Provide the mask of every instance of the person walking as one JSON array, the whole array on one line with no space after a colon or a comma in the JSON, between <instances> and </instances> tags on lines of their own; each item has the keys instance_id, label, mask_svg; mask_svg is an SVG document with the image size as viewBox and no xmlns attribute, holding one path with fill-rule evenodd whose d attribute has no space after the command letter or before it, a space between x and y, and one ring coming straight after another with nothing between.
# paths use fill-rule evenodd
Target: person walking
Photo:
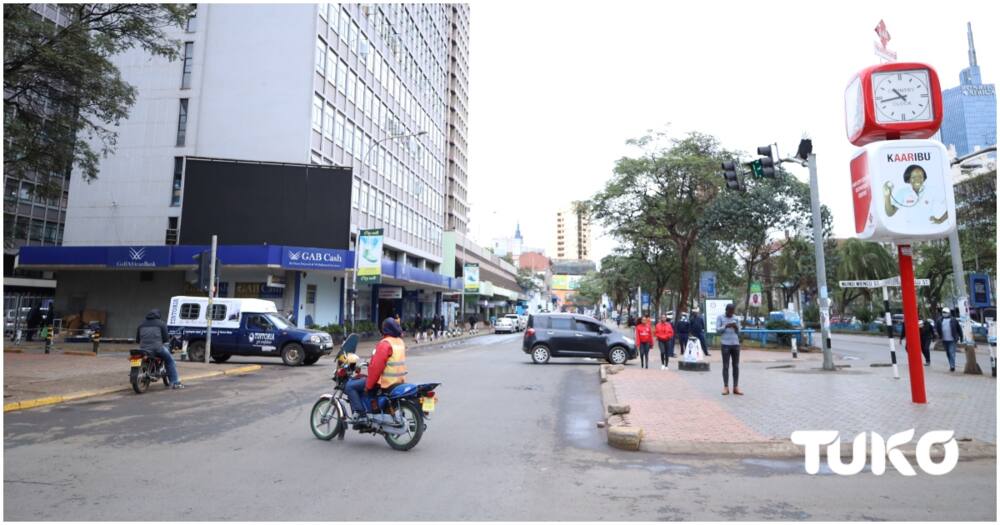
<instances>
[{"instance_id":1,"label":"person walking","mask_svg":"<svg viewBox=\"0 0 1000 525\"><path fill-rule=\"evenodd\" d=\"M681 314L678 321L673 324L681 355L682 357L686 350L687 343L690 335L690 324L686 314Z\"/></svg>"},{"instance_id":2,"label":"person walking","mask_svg":"<svg viewBox=\"0 0 1000 525\"><path fill-rule=\"evenodd\" d=\"M26 341L33 341L34 336L42 324L42 315L39 305L34 305L28 313L26 320Z\"/></svg>"},{"instance_id":3,"label":"person walking","mask_svg":"<svg viewBox=\"0 0 1000 525\"><path fill-rule=\"evenodd\" d=\"M956 351L957 343L964 338L961 326L957 319L951 317L950 309L946 307L942 309L942 317L937 320L936 327L937 334L944 346L949 364L950 371L954 373L955 369Z\"/></svg>"},{"instance_id":4,"label":"person walking","mask_svg":"<svg viewBox=\"0 0 1000 525\"><path fill-rule=\"evenodd\" d=\"M650 348L653 342L653 335L651 323L648 317L643 317L639 323L635 326L635 340L639 351L641 362L641 368L648 368L649 354Z\"/></svg>"},{"instance_id":5,"label":"person walking","mask_svg":"<svg viewBox=\"0 0 1000 525\"><path fill-rule=\"evenodd\" d=\"M935 338L933 321L930 319L926 319L921 322L920 330L921 348L925 361L924 366L930 366L930 356L931 346Z\"/></svg>"},{"instance_id":6,"label":"person walking","mask_svg":"<svg viewBox=\"0 0 1000 525\"><path fill-rule=\"evenodd\" d=\"M660 319L655 328L655 335L659 347L661 359L661 370L668 370L670 351L669 345L674 335L673 329L671 325L664 314Z\"/></svg>"},{"instance_id":7,"label":"person walking","mask_svg":"<svg viewBox=\"0 0 1000 525\"><path fill-rule=\"evenodd\" d=\"M701 350L706 358L710 355L708 347L706 343L705 334L706 329L705 320L700 315L700 311L698 307L694 307L691 312L691 318L689 322L690 330L690 336L698 339L701 346Z\"/></svg>"},{"instance_id":8,"label":"person walking","mask_svg":"<svg viewBox=\"0 0 1000 525\"><path fill-rule=\"evenodd\" d=\"M730 361L732 364L733 392L736 396L744 393L738 388L739 374L739 356L740 352L739 323L734 314L735 310L734 304L728 304L725 308L725 314L718 317L716 321L717 331L720 335L722 360L723 366L722 370L724 386L722 395L729 395L729 375Z\"/></svg>"}]
</instances>

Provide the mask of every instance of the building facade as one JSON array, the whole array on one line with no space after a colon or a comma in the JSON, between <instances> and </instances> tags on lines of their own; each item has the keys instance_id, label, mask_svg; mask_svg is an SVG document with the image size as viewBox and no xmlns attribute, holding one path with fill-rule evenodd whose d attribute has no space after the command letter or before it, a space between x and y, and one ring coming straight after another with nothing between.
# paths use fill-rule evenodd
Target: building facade
<instances>
[{"instance_id":1,"label":"building facade","mask_svg":"<svg viewBox=\"0 0 1000 525\"><path fill-rule=\"evenodd\" d=\"M354 286L349 268L332 266L308 272L267 266L229 268L223 259L222 276L230 294L251 288L236 283L290 282L285 292L257 288L262 297L275 300L302 325L342 322L347 318L374 320L393 314L430 316L440 310L442 294L455 285L441 273L444 229L449 226L464 229L467 137L469 8L462 4L199 4L187 27L172 36L183 42L183 59L172 63L133 49L115 58L124 79L137 87L139 94L130 116L120 125L118 151L102 162L98 181L82 185L77 173L69 197L64 242L65 246L174 246L183 235L186 158L202 158L279 163L308 163L350 168L354 180L350 201L350 252L361 229L379 228L384 231L383 282L375 285L357 285L356 303L350 307L345 289ZM281 237L269 243L287 245ZM247 205L268 206L267 201Z\"/></svg>"},{"instance_id":2,"label":"building facade","mask_svg":"<svg viewBox=\"0 0 1000 525\"><path fill-rule=\"evenodd\" d=\"M960 85L943 91L943 119L940 131L942 142L947 146L953 146L958 156L963 156L988 146L996 145L996 129L997 107L995 84L983 84L976 54L971 23L967 27L969 67L960 71Z\"/></svg>"},{"instance_id":3,"label":"building facade","mask_svg":"<svg viewBox=\"0 0 1000 525\"><path fill-rule=\"evenodd\" d=\"M591 251L591 234L589 217L579 211L578 203L574 202L568 207L557 212L556 233L553 252L555 259L562 259L585 260L589 259Z\"/></svg>"}]
</instances>

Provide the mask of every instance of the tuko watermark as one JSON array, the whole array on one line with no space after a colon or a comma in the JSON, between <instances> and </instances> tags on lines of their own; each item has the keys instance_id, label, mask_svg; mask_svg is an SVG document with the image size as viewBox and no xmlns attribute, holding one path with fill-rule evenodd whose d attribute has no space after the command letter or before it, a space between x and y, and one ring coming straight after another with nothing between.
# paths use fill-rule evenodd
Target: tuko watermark
<instances>
[{"instance_id":1,"label":"tuko watermark","mask_svg":"<svg viewBox=\"0 0 1000 525\"><path fill-rule=\"evenodd\" d=\"M899 447L911 442L915 433L915 428L891 435L886 440L876 432L861 433L856 436L853 443L853 455L850 462L845 464L841 457L841 440L838 431L796 431L791 434L791 440L794 444L805 446L805 469L808 474L815 474L819 473L821 446L827 445L827 460L830 470L838 475L847 476L858 474L864 469L868 455L866 444L870 441L871 472L876 475L882 475L886 469L886 459L903 476L915 476L916 472ZM954 431L936 430L925 433L918 441L915 450L916 462L922 471L930 475L940 476L951 472L957 464L959 457L958 443L954 438ZM933 445L941 445L945 451L943 457L938 463L930 456Z\"/></svg>"}]
</instances>

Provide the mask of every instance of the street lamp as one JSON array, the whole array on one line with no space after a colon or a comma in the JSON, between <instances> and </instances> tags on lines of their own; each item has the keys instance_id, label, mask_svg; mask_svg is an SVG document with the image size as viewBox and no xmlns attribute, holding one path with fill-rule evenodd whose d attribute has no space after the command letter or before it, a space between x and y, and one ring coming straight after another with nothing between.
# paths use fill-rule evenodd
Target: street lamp
<instances>
[{"instance_id":1,"label":"street lamp","mask_svg":"<svg viewBox=\"0 0 1000 525\"><path fill-rule=\"evenodd\" d=\"M368 161L372 152L382 143L403 138L412 138L429 134L425 129L417 132L403 133L389 135L372 143L363 157L362 163L362 167L367 166L370 173L370 168ZM351 319L352 327L355 323L356 319L357 285L357 271L358 267L357 246L357 241L358 237L356 237L355 246L356 247L352 270ZM354 191L353 186L352 182L352 191ZM345 288L345 294L347 293Z\"/></svg>"}]
</instances>

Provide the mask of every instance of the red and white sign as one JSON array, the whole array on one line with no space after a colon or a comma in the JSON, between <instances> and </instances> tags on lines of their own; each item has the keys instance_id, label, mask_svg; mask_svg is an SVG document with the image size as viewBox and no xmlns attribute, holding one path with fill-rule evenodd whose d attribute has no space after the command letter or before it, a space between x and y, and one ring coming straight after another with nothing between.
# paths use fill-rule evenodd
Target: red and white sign
<instances>
[{"instance_id":1,"label":"red and white sign","mask_svg":"<svg viewBox=\"0 0 1000 525\"><path fill-rule=\"evenodd\" d=\"M845 122L848 139L858 146L881 140L930 138L939 129L942 118L942 99L939 79L933 68L923 63L904 62L875 65L862 70L853 77L845 91Z\"/></svg>"},{"instance_id":2,"label":"red and white sign","mask_svg":"<svg viewBox=\"0 0 1000 525\"><path fill-rule=\"evenodd\" d=\"M862 239L877 241L905 241L946 237L955 227L955 206L948 152L941 143L931 140L898 140L872 143L857 151L850 164L856 234Z\"/></svg>"},{"instance_id":3,"label":"red and white sign","mask_svg":"<svg viewBox=\"0 0 1000 525\"><path fill-rule=\"evenodd\" d=\"M874 43L876 55L888 61L893 62L896 60L897 54L886 47L891 37L883 20L880 20L879 24L875 27L875 31L879 38L879 42Z\"/></svg>"}]
</instances>

